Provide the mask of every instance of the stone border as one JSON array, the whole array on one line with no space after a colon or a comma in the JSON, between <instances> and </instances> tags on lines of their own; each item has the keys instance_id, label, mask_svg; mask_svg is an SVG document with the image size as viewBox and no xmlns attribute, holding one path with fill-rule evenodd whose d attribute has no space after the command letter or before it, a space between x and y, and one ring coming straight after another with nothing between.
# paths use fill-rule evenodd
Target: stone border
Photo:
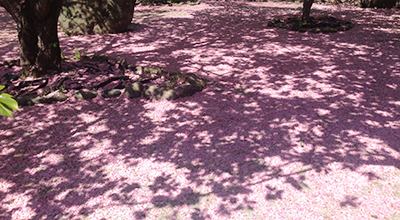
<instances>
[{"instance_id":1,"label":"stone border","mask_svg":"<svg viewBox=\"0 0 400 220\"><path fill-rule=\"evenodd\" d=\"M162 87L154 85L145 85L140 82L136 82L126 85L124 89L117 89L103 90L100 94L104 99L120 97L122 93L128 98L133 99L143 97L149 99L156 99L175 100L179 98L191 96L198 92L199 92L206 88L206 81L192 74L185 74L185 82L175 88ZM54 102L62 102L68 99L68 96L64 93L58 90L44 96L36 97L23 96L15 98L20 106L32 106L35 104L50 104ZM79 100L88 100L98 97L99 92L95 90L88 90L82 89L80 90L75 90L72 97Z\"/></svg>"},{"instance_id":2,"label":"stone border","mask_svg":"<svg viewBox=\"0 0 400 220\"><path fill-rule=\"evenodd\" d=\"M36 104L50 104L56 102L62 102L68 99L67 92L74 91L72 97L79 100L89 100L95 98L100 94L105 99L120 97L122 94L129 99L141 98L142 97L149 99L156 99L175 100L179 98L191 96L205 89L207 84L205 80L191 73L185 74L178 72L169 72L165 71L160 68L154 68L129 65L125 60L108 58L108 57L93 56L91 57L82 57L83 61L100 62L106 61L109 66L110 72L115 74L107 79L97 83L89 88L84 88L73 81L71 85L67 85L65 80L69 77L62 78L57 84L55 92L52 90L45 94L40 95L16 95L15 99L20 106L32 106ZM33 85L37 87L44 88L50 79L43 78L29 81L23 81L13 88L18 89L22 89ZM132 82L129 76L124 75L124 71L132 71L139 74L142 80ZM119 81L119 84L111 89L102 89L115 81ZM160 83L152 83L161 78L165 79ZM83 62L82 66L77 67L72 63L73 68L79 68L86 64ZM12 62L11 65L17 65L17 62ZM9 65L8 61L5 65ZM94 66L94 71L97 71ZM12 81L17 79L13 78Z\"/></svg>"}]
</instances>

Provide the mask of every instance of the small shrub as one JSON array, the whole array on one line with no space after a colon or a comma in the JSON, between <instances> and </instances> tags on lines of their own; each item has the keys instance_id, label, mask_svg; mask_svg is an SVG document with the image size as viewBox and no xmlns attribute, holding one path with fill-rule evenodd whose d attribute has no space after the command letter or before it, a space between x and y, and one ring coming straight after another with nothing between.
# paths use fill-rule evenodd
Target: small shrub
<instances>
[{"instance_id":1,"label":"small shrub","mask_svg":"<svg viewBox=\"0 0 400 220\"><path fill-rule=\"evenodd\" d=\"M80 60L82 57L81 52L77 49L75 49L75 60Z\"/></svg>"}]
</instances>

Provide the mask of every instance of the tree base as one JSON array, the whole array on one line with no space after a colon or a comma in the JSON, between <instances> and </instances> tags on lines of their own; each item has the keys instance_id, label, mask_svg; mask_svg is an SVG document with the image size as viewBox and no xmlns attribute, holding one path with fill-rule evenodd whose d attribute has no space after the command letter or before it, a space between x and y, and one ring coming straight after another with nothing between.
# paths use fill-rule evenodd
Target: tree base
<instances>
[{"instance_id":1,"label":"tree base","mask_svg":"<svg viewBox=\"0 0 400 220\"><path fill-rule=\"evenodd\" d=\"M176 71L165 71L159 68L136 66L128 64L126 60L94 55L90 57L82 56L80 60L72 60L64 62L62 70L60 74L47 75L41 78L22 78L18 71L14 71L19 69L17 60L9 62L0 63L0 85L6 85L4 92L14 96L18 102L20 106L28 106L36 104L49 104L55 102L61 102L66 100L71 96L77 99L92 99L96 97L100 94L104 99L120 97L122 93L123 95L130 99L143 97L149 99L162 99L173 100L178 98L191 96L207 87L207 81L193 74L187 74Z\"/></svg>"},{"instance_id":2,"label":"tree base","mask_svg":"<svg viewBox=\"0 0 400 220\"><path fill-rule=\"evenodd\" d=\"M340 31L344 31L349 30L354 27L354 22L339 19L329 16L325 16L316 18L310 17L310 20L304 23L300 17L294 16L295 17L283 18L278 18L268 22L268 26L271 27L282 28L300 32L327 33L332 33Z\"/></svg>"}]
</instances>

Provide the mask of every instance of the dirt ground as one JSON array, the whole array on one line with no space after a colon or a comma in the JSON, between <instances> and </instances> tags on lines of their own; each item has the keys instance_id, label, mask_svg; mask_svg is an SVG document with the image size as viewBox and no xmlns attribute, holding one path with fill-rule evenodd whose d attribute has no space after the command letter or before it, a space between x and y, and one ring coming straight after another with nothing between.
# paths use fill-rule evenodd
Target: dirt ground
<instances>
[{"instance_id":1,"label":"dirt ground","mask_svg":"<svg viewBox=\"0 0 400 220\"><path fill-rule=\"evenodd\" d=\"M303 33L268 27L268 21L284 15L299 14L302 6L297 3L257 2L219 2L205 1L198 5L168 6L138 6L128 32L117 34L89 36L66 36L60 31L61 47L67 57L73 57L76 49L88 55L98 54L126 60L134 65L153 66L199 75L209 81L208 88L192 96L174 101L118 98L110 99L97 98L85 101L69 98L64 102L23 107L13 118L2 118L0 128L0 219L400 219L400 22L400 11L388 9L366 9L350 6L314 4L312 14L317 15L328 15L354 22L355 26L351 30L328 34L318 33ZM4 10L0 8L0 62L18 58L18 45L14 24Z\"/></svg>"}]
</instances>

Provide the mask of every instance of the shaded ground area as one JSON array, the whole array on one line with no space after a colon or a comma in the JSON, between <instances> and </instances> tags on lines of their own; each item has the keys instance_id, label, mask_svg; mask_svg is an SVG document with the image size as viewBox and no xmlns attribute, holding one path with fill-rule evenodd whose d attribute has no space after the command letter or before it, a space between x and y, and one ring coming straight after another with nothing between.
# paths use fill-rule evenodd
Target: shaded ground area
<instances>
[{"instance_id":1,"label":"shaded ground area","mask_svg":"<svg viewBox=\"0 0 400 220\"><path fill-rule=\"evenodd\" d=\"M329 16L352 21L356 24L351 30L329 34L300 33L288 30L268 27L268 22L279 17L300 13L301 4L225 2L204 2L197 6L163 7L138 7L130 32L114 35L67 37L61 35L61 44L66 56L73 56L75 48L90 55L95 53L126 60L134 65L155 66L197 74L212 83L203 92L175 101L129 100L125 98L106 100L99 97L89 101L78 101L70 99L63 103L25 107L15 114L15 119L5 118L0 122L0 218L5 219L103 219L199 219L395 219L399 217L400 177L400 102L399 11L316 5L313 12L315 16ZM0 61L16 59L18 46L16 41L1 41Z\"/></svg>"},{"instance_id":2,"label":"shaded ground area","mask_svg":"<svg viewBox=\"0 0 400 220\"><path fill-rule=\"evenodd\" d=\"M347 21L339 19L329 16L318 17L318 18L311 17L309 21L302 21L299 16L292 16L287 18L278 18L268 22L268 26L271 27L283 28L288 29L294 31L305 32L309 31L315 33L320 33L318 32L327 33L334 33L339 31L343 31L350 30L355 25L351 21Z\"/></svg>"}]
</instances>

